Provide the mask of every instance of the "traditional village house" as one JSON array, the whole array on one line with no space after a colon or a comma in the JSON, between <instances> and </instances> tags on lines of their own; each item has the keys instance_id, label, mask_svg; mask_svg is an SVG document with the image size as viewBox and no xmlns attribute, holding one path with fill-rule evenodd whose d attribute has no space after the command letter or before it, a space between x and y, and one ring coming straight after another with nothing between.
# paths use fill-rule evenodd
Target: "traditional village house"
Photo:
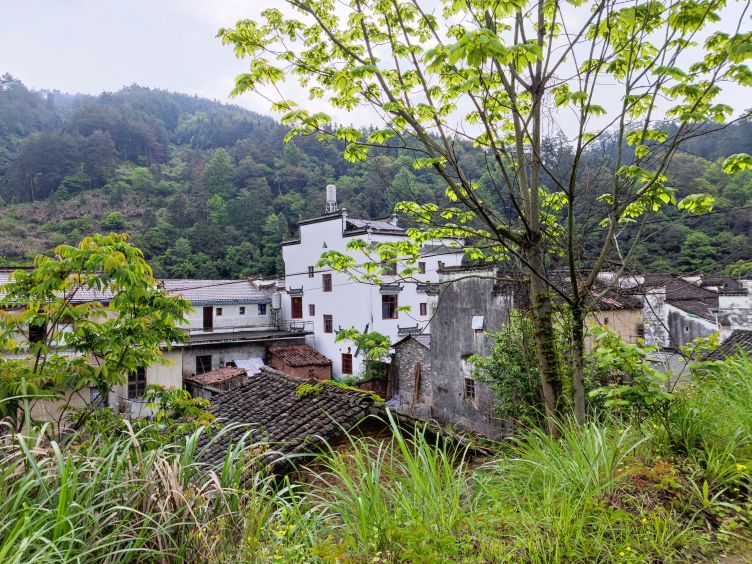
<instances>
[{"instance_id":1,"label":"traditional village house","mask_svg":"<svg viewBox=\"0 0 752 564\"><path fill-rule=\"evenodd\" d=\"M186 339L184 343L173 343L165 347L162 354L165 362L141 368L128 375L126 383L113 387L107 399L97 397L96 391L87 389L69 393L64 402L36 401L31 415L40 420L59 421L61 406L81 408L92 402L118 409L134 417L151 416L143 398L147 386L153 384L169 387L182 388L185 379L193 379L192 386L202 385L195 377L229 366L241 368L244 376L249 372L256 373L266 360L268 347L283 344L303 344L308 333L302 323L292 325L281 318L279 307L273 307L273 290L258 287L248 280L207 280L169 279L158 282L168 291L186 298L194 308L185 322ZM96 301L106 305L112 297L109 293L82 289L75 294L72 304ZM224 381L227 371L207 377L211 382L202 383L212 389L201 396L232 386L233 376ZM0 288L8 282L11 270L0 270ZM25 338L34 338L33 331Z\"/></svg>"},{"instance_id":2,"label":"traditional village house","mask_svg":"<svg viewBox=\"0 0 752 564\"><path fill-rule=\"evenodd\" d=\"M676 376L683 372L687 360L682 355L680 348L698 339L717 334L722 342L727 339L736 331L752 330L752 298L750 294L751 281L722 276L679 276L652 273L637 275L626 275L614 282L614 273L602 273L601 278L611 284L617 284L626 291L631 291L643 303L643 334L645 344L660 349L650 356L660 369L670 369Z\"/></svg>"},{"instance_id":3,"label":"traditional village house","mask_svg":"<svg viewBox=\"0 0 752 564\"><path fill-rule=\"evenodd\" d=\"M310 345L304 344L302 345L290 345L269 347L267 364L271 367L282 372L293 376L321 381L330 380L332 376L332 361L314 349Z\"/></svg>"},{"instance_id":4,"label":"traditional village house","mask_svg":"<svg viewBox=\"0 0 752 564\"><path fill-rule=\"evenodd\" d=\"M210 399L217 395L236 388L244 384L247 380L247 374L245 369L232 366L226 366L211 371L186 377L183 382L185 389L194 397L200 397L206 399Z\"/></svg>"},{"instance_id":5,"label":"traditional village house","mask_svg":"<svg viewBox=\"0 0 752 564\"><path fill-rule=\"evenodd\" d=\"M492 438L499 438L507 430L507 422L497 419L494 407L495 393L488 385L478 380L471 360L474 355L489 356L494 342L488 334L498 332L509 320L512 309L527 309L526 288L519 280L499 275L494 266L472 267L445 267L439 270L439 289L434 299L430 338L422 335L406 337L394 343L397 372L393 386L396 396L389 404L399 411L424 419L431 419ZM641 301L633 296L597 284L588 298L590 313L588 317L590 324L607 325L620 333L622 338L635 342L641 321ZM565 287L569 280L566 276L558 275L557 282Z\"/></svg>"},{"instance_id":6,"label":"traditional village house","mask_svg":"<svg viewBox=\"0 0 752 564\"><path fill-rule=\"evenodd\" d=\"M299 457L317 453L328 444L333 444L356 427L360 433L382 433L384 428L383 418L369 418L371 414L384 415L383 406L376 402L372 394L302 379L264 366L260 374L250 377L246 384L218 396L213 400L211 410L226 430L214 441L204 436L204 444L208 445L205 461L219 467L225 459L228 445L237 443L246 432L251 431L249 442L265 445L265 461L275 473L287 472L296 462L307 463L310 459Z\"/></svg>"},{"instance_id":7,"label":"traditional village house","mask_svg":"<svg viewBox=\"0 0 752 564\"><path fill-rule=\"evenodd\" d=\"M304 324L287 322L281 317L279 307L275 307L273 288L261 288L249 280L206 280L171 279L162 281L166 290L187 299L195 310L188 316L185 328L188 334L188 341L182 345L182 377L189 378L230 365L248 369L261 366L266 359L268 347L285 344L303 344L309 332Z\"/></svg>"},{"instance_id":8,"label":"traditional village house","mask_svg":"<svg viewBox=\"0 0 752 564\"><path fill-rule=\"evenodd\" d=\"M363 239L369 244L381 242L398 242L407 239L406 230L398 224L396 217L379 220L352 219L344 209L299 222L300 233L298 238L283 242L286 290L283 301L283 317L292 321L312 321L314 338L309 342L320 352L333 361L333 371L335 378L360 374L364 367L364 358L351 341L336 342L335 337L339 329L354 328L362 332L376 331L387 336L394 342L406 334L425 332L430 317L429 308L428 283L438 281L438 268L443 264L450 266L461 264L463 250L449 247L450 241L440 241L424 247L424 254L417 264L420 273L416 275L417 281L400 279L397 266L393 273L382 276L385 281L382 285L371 285L354 280L347 274L315 266L324 251L349 252L345 246L355 238ZM358 264L368 260L364 254L356 253L353 256ZM410 306L410 313L398 311L401 306Z\"/></svg>"}]
</instances>

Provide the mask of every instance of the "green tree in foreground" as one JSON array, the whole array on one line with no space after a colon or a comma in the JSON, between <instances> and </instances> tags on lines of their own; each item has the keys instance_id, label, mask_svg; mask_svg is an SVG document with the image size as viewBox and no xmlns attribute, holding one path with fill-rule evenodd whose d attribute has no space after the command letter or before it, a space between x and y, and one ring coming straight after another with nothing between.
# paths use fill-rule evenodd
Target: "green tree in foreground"
<instances>
[{"instance_id":1,"label":"green tree in foreground","mask_svg":"<svg viewBox=\"0 0 752 564\"><path fill-rule=\"evenodd\" d=\"M730 21L724 0L641 0L627 4L614 0L594 2L537 0L410 1L358 0L343 5L325 0L287 0L295 15L272 8L264 12L264 22L245 20L218 32L224 43L233 45L236 56L250 58L250 71L237 77L234 94L252 91L275 98L273 107L284 113L283 122L291 127L290 137L312 133L346 142L344 157L352 162L365 159L373 146L407 146L415 150L414 169L430 167L446 184L445 203L401 202L396 210L411 216L419 227L410 232L413 245L384 243L368 249L375 260L362 266L343 253L327 253L322 262L338 270L365 272L364 278L373 282L380 260L401 256L407 277L416 275L415 263L422 243L442 236L463 237L470 258L491 261L514 259L528 275L537 358L550 431L567 404L565 370L556 352L553 295L559 295L572 315L572 384L575 413L581 422L585 417L584 350L588 297L602 268L626 268L648 217L669 204L691 212L709 209L711 202L698 193L680 199L667 183L666 172L673 156L684 143L731 119L734 109L716 100L727 82L752 87L750 33L741 30L748 5L740 1L741 18ZM368 133L335 124L329 115L300 108L278 85L294 76L313 100L324 98L337 109L351 112L374 108L384 127ZM486 152L489 184L481 188L460 156L459 143L468 142ZM726 173L752 166L749 155L734 155L725 164ZM565 266L568 276L555 279L548 275L553 262ZM366 250L364 241L352 241L351 250ZM621 236L627 226L633 235L627 242ZM599 160L587 158L598 146Z\"/></svg>"},{"instance_id":2,"label":"green tree in foreground","mask_svg":"<svg viewBox=\"0 0 752 564\"><path fill-rule=\"evenodd\" d=\"M140 250L129 244L125 235L111 234L85 238L76 246L59 246L52 257L38 256L31 270L14 272L9 283L2 290L3 296L0 302L0 367L0 415L16 418L21 400L43 397L62 400L65 393L85 392L88 401L88 388L94 388L103 399L113 386L124 382L128 374L138 368L165 362L161 350L185 339L185 334L179 326L190 309L189 301L169 294L158 286ZM81 294L93 294L91 300L81 301Z\"/></svg>"}]
</instances>

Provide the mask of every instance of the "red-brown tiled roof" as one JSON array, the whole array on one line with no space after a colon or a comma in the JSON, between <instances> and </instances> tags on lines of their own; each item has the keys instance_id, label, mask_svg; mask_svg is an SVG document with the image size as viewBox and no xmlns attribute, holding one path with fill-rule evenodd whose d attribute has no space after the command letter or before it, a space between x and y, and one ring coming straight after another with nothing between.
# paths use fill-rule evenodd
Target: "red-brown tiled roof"
<instances>
[{"instance_id":1,"label":"red-brown tiled roof","mask_svg":"<svg viewBox=\"0 0 752 564\"><path fill-rule=\"evenodd\" d=\"M276 356L289 366L295 367L302 366L327 366L331 365L332 361L308 345L301 345L273 346L268 349L270 355Z\"/></svg>"},{"instance_id":2,"label":"red-brown tiled roof","mask_svg":"<svg viewBox=\"0 0 752 564\"><path fill-rule=\"evenodd\" d=\"M215 370L198 375L194 375L187 379L201 385L210 386L219 384L247 375L244 369L233 367L222 367Z\"/></svg>"}]
</instances>

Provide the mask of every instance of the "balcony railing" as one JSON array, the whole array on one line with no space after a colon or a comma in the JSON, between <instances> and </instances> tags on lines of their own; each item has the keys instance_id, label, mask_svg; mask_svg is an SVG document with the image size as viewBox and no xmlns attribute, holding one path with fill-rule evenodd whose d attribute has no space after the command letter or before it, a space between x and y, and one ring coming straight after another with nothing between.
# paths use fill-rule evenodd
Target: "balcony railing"
<instances>
[{"instance_id":1,"label":"balcony railing","mask_svg":"<svg viewBox=\"0 0 752 564\"><path fill-rule=\"evenodd\" d=\"M183 329L191 336L227 334L257 332L313 332L313 321L291 320L267 325L252 325L236 326L214 327L210 329L199 327L194 327Z\"/></svg>"}]
</instances>

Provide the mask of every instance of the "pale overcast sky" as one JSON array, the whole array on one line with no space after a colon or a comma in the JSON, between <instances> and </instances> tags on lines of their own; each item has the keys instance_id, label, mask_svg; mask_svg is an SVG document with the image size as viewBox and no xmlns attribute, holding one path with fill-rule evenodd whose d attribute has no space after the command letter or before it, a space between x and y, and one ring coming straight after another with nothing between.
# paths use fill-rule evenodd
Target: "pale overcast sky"
<instances>
[{"instance_id":1,"label":"pale overcast sky","mask_svg":"<svg viewBox=\"0 0 752 564\"><path fill-rule=\"evenodd\" d=\"M262 10L280 2L268 0L0 0L0 74L8 72L32 88L96 94L120 89L123 85L135 83L227 101L235 76L246 68L246 64L235 59L231 46L223 46L215 36L220 27L230 27L239 19L257 17ZM269 114L269 103L250 94L231 101Z\"/></svg>"},{"instance_id":2,"label":"pale overcast sky","mask_svg":"<svg viewBox=\"0 0 752 564\"><path fill-rule=\"evenodd\" d=\"M236 75L247 69L247 62L236 60L230 46L223 46L215 36L219 27L230 27L239 19L257 19L265 8L276 6L285 9L283 0L0 0L0 74L9 72L34 89L56 89L66 92L98 93L115 90L132 83L234 102L250 109L269 114L269 102L258 96L249 93L231 101L228 96ZM377 121L376 116L367 110L348 114L322 106L337 122L364 125ZM731 88L720 99L740 110L752 106L751 89ZM720 27L730 32L740 19L741 4L733 3L725 12ZM284 89L296 99L297 84L290 84ZM750 30L748 13L741 30ZM299 101L311 104L304 95ZM559 119L566 123L567 115Z\"/></svg>"}]
</instances>

